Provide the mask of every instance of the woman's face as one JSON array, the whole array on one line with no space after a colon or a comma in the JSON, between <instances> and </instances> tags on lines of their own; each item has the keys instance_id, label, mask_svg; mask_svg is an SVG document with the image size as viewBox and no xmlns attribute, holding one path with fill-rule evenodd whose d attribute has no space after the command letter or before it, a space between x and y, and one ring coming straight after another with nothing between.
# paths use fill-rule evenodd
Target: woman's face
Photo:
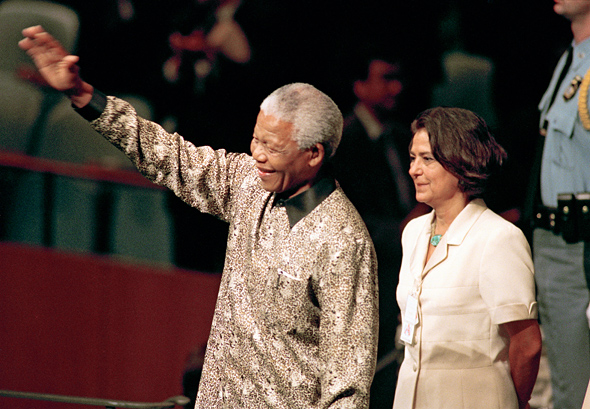
<instances>
[{"instance_id":1,"label":"woman's face","mask_svg":"<svg viewBox=\"0 0 590 409\"><path fill-rule=\"evenodd\" d=\"M420 129L413 137L410 151L411 163L409 172L414 182L416 193L416 200L426 204L435 209L454 204L464 203L466 195L459 189L458 178L448 171L435 159L431 149L428 133L425 129Z\"/></svg>"}]
</instances>

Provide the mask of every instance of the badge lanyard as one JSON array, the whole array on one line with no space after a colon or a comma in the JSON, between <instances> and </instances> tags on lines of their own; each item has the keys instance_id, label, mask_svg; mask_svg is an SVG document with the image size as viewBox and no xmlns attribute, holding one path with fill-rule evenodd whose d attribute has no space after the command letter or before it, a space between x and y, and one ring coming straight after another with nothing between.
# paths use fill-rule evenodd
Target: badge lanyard
<instances>
[{"instance_id":1,"label":"badge lanyard","mask_svg":"<svg viewBox=\"0 0 590 409\"><path fill-rule=\"evenodd\" d=\"M419 298L421 287L421 276L416 276L414 279L414 284L411 292L407 297L406 305L402 320L402 330L400 340L407 345L414 345L415 341L415 332L419 322L419 316L418 312L419 306Z\"/></svg>"}]
</instances>

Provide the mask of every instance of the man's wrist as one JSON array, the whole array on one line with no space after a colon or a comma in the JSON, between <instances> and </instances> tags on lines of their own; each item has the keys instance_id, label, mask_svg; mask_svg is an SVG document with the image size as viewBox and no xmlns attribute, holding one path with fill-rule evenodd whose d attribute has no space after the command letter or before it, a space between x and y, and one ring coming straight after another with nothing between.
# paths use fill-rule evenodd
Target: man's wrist
<instances>
[{"instance_id":1,"label":"man's wrist","mask_svg":"<svg viewBox=\"0 0 590 409\"><path fill-rule=\"evenodd\" d=\"M94 91L94 87L80 79L78 84L74 88L64 91L65 95L69 97L73 105L78 108L81 108L88 104L92 98Z\"/></svg>"},{"instance_id":2,"label":"man's wrist","mask_svg":"<svg viewBox=\"0 0 590 409\"><path fill-rule=\"evenodd\" d=\"M77 106L72 97L72 104L76 112L82 116L85 120L91 121L99 118L102 113L106 107L107 103L107 99L106 95L101 92L97 90L93 89L93 93L88 96L90 97L86 103L81 106Z\"/></svg>"}]
</instances>

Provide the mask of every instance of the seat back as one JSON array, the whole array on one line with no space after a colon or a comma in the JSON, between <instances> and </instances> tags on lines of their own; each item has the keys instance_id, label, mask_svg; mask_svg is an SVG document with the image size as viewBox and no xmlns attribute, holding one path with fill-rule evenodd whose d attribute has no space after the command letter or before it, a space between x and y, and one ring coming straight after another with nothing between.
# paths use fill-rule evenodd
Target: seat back
<instances>
[{"instance_id":1,"label":"seat back","mask_svg":"<svg viewBox=\"0 0 590 409\"><path fill-rule=\"evenodd\" d=\"M70 53L75 51L79 28L79 18L75 11L66 6L48 1L32 0L4 0L0 5L0 45L0 70L14 70L23 64L31 64L30 58L18 46L18 42L22 37L21 31L28 26L41 25L57 39Z\"/></svg>"},{"instance_id":2,"label":"seat back","mask_svg":"<svg viewBox=\"0 0 590 409\"><path fill-rule=\"evenodd\" d=\"M21 78L20 71L30 71L35 69L31 59L18 45L24 28L34 25L41 25L64 45L69 52L74 53L78 37L79 27L78 15L70 7L48 1L30 0L5 0L0 3L0 149L35 154L35 147L45 125L45 119L55 104L59 102L61 96L50 90L36 85Z\"/></svg>"}]
</instances>

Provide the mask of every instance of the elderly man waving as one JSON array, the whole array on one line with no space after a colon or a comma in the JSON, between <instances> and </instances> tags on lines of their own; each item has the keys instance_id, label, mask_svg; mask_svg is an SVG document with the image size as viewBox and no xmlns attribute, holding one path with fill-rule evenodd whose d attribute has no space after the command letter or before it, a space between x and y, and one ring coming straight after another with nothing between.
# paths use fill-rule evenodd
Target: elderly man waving
<instances>
[{"instance_id":1,"label":"elderly man waving","mask_svg":"<svg viewBox=\"0 0 590 409\"><path fill-rule=\"evenodd\" d=\"M290 84L276 90L263 101L251 141L251 156L195 146L176 134L170 134L158 125L139 117L131 106L122 100L101 94L79 76L76 56L68 55L59 43L39 25L24 30L20 46L32 57L45 80L54 88L67 93L77 111L90 122L91 126L125 153L146 177L171 189L182 199L200 211L212 214L230 224L225 264L196 403L196 408L363 408L368 406L369 391L374 371L378 330L378 305L375 251L369 235L358 213L335 181L324 169L324 161L336 151L342 132L342 115L335 103L326 95L308 84Z\"/></svg>"}]
</instances>

